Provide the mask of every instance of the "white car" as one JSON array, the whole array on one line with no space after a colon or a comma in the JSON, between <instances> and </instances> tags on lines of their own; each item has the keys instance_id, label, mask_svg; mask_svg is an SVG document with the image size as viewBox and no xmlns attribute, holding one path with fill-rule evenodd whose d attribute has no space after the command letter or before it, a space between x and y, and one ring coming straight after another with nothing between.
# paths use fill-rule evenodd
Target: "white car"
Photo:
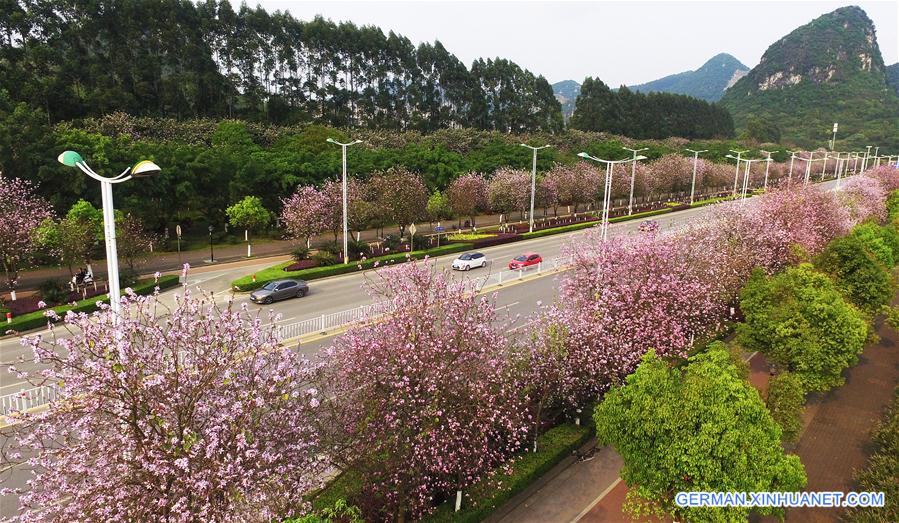
<instances>
[{"instance_id":1,"label":"white car","mask_svg":"<svg viewBox=\"0 0 899 523\"><path fill-rule=\"evenodd\" d=\"M466 271L473 268L486 267L487 263L487 259L484 254L477 252L463 254L453 261L452 266L453 270L462 270Z\"/></svg>"}]
</instances>

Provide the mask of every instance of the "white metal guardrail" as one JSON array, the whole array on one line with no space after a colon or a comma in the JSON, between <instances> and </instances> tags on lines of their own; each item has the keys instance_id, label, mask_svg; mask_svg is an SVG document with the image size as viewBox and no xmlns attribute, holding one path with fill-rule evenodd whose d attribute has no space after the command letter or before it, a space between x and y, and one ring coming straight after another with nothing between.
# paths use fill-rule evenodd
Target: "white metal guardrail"
<instances>
[{"instance_id":1,"label":"white metal guardrail","mask_svg":"<svg viewBox=\"0 0 899 523\"><path fill-rule=\"evenodd\" d=\"M23 389L19 392L0 396L0 415L8 415L15 412L23 412L29 409L50 403L56 399L58 394L58 387L54 385L46 385L27 389Z\"/></svg>"}]
</instances>

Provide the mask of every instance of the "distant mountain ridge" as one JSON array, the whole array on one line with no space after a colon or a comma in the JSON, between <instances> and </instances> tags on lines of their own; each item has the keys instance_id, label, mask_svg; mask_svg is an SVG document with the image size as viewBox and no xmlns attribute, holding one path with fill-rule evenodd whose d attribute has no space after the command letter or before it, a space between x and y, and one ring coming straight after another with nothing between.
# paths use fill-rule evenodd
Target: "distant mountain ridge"
<instances>
[{"instance_id":1,"label":"distant mountain ridge","mask_svg":"<svg viewBox=\"0 0 899 523\"><path fill-rule=\"evenodd\" d=\"M671 75L643 84L628 86L632 91L647 92L655 91L689 95L697 98L713 102L719 100L723 95L726 89L734 84L751 69L730 54L720 53L707 61L698 69L694 71L687 71Z\"/></svg>"},{"instance_id":2,"label":"distant mountain ridge","mask_svg":"<svg viewBox=\"0 0 899 523\"><path fill-rule=\"evenodd\" d=\"M759 64L727 90L720 103L732 113L738 132L743 130L752 135L754 129L777 129L766 136L748 136L758 139L769 139L781 135L805 147L823 146L827 143L834 121L840 124L837 139L846 145L860 146L872 143L899 148L899 102L894 85L888 85L887 72L877 41L874 24L860 7L851 6L840 8L796 29L770 46L763 55Z\"/></svg>"},{"instance_id":3,"label":"distant mountain ridge","mask_svg":"<svg viewBox=\"0 0 899 523\"><path fill-rule=\"evenodd\" d=\"M646 92L665 92L677 94L683 94L711 102L719 100L727 89L748 72L749 68L734 57L726 53L721 53L711 58L695 71L687 71L671 75L646 83L627 87L633 91ZM574 110L576 100L582 86L574 80L565 80L552 84L553 91L556 98L561 103L563 115L566 122Z\"/></svg>"},{"instance_id":4,"label":"distant mountain ridge","mask_svg":"<svg viewBox=\"0 0 899 523\"><path fill-rule=\"evenodd\" d=\"M888 84L892 86L899 96L899 63L896 63L887 67L886 70L887 80Z\"/></svg>"}]
</instances>

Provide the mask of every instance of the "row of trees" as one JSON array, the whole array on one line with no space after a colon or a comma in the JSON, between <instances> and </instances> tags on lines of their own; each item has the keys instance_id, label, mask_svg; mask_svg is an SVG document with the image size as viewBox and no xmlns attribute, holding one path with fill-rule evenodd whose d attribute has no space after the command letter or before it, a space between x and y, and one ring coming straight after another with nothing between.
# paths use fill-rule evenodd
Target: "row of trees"
<instances>
[{"instance_id":1,"label":"row of trees","mask_svg":"<svg viewBox=\"0 0 899 523\"><path fill-rule=\"evenodd\" d=\"M6 287L12 291L16 288L19 270L26 266L38 255L56 259L73 274L73 267L83 265L89 267L98 254L104 240L102 211L85 200L79 200L58 221L49 203L37 194L36 188L28 181L0 175L0 258L3 266ZM157 240L154 234L147 231L140 219L116 210L115 217L116 237L119 256L125 260L130 271L134 271L136 263L150 250Z\"/></svg>"},{"instance_id":2,"label":"row of trees","mask_svg":"<svg viewBox=\"0 0 899 523\"><path fill-rule=\"evenodd\" d=\"M680 366L694 342L718 333L740 291L756 269L774 275L806 253L817 254L856 223L880 216L884 203L865 198L883 191L880 180L866 176L845 191L824 193L796 184L737 206L727 206L674 237L653 233L607 241L590 234L570 247L576 268L562 280L560 300L531 319L529 337L511 339L509 325L497 320L492 297L469 294L466 285L427 264L405 264L373 273L368 291L389 304L394 313L348 331L312 363L281 347L256 316L185 295L173 310L159 311L149 299L129 299L121 324L104 314L97 322L83 315L69 318L79 332L67 339L33 338L30 343L52 369L32 378L64 381L61 399L47 414L23 416L27 436L14 444L4 462L38 468L40 481L22 495L25 521L44 518L144 520L163 514L172 520L269 520L308 511L300 496L318 486L325 471L338 466L346 493L368 519L412 519L427 513L440 501L489 477L561 413L573 416L605 394L608 400L597 413L598 434L616 445L625 458L624 480L640 484L639 497L678 519L703 520L721 514L673 508L670 495L701 483L712 489L794 491L806 482L801 465L778 445L782 432L726 354L716 347ZM632 437L653 428L661 416L667 436ZM748 508L724 509L733 517L746 518ZM708 453L709 440L720 441L720 452ZM687 458L672 463L673 453Z\"/></svg>"},{"instance_id":3,"label":"row of trees","mask_svg":"<svg viewBox=\"0 0 899 523\"><path fill-rule=\"evenodd\" d=\"M623 85L615 92L600 80L587 77L581 87L569 124L571 128L588 131L601 131L624 135L640 139L676 136L693 139L730 137L734 135L734 122L726 109L715 104L684 95L657 92L645 93L632 91Z\"/></svg>"},{"instance_id":4,"label":"row of trees","mask_svg":"<svg viewBox=\"0 0 899 523\"><path fill-rule=\"evenodd\" d=\"M298 20L286 12L272 12L242 4L236 11L227 0L145 2L136 0L117 2L19 0L2 4L0 16L0 88L35 107L40 107L52 122L123 111L133 114L182 118L223 117L282 123L292 123L315 120L330 125L430 131L450 127L471 127L512 132L540 130L559 131L563 126L561 109L547 80L505 59L476 60L469 69L438 41L415 45L406 37L371 26L359 27L350 22L335 23L319 17L309 21Z\"/></svg>"}]
</instances>

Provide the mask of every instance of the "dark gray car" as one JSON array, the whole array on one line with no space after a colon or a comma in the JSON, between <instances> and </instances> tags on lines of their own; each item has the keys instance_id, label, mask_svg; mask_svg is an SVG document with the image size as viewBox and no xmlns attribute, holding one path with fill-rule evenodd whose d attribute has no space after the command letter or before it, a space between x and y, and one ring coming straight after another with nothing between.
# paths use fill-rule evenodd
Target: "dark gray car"
<instances>
[{"instance_id":1,"label":"dark gray car","mask_svg":"<svg viewBox=\"0 0 899 523\"><path fill-rule=\"evenodd\" d=\"M268 304L277 301L289 298L305 296L308 292L309 288L307 283L302 280L284 279L270 282L250 294L250 300L255 303Z\"/></svg>"}]
</instances>

